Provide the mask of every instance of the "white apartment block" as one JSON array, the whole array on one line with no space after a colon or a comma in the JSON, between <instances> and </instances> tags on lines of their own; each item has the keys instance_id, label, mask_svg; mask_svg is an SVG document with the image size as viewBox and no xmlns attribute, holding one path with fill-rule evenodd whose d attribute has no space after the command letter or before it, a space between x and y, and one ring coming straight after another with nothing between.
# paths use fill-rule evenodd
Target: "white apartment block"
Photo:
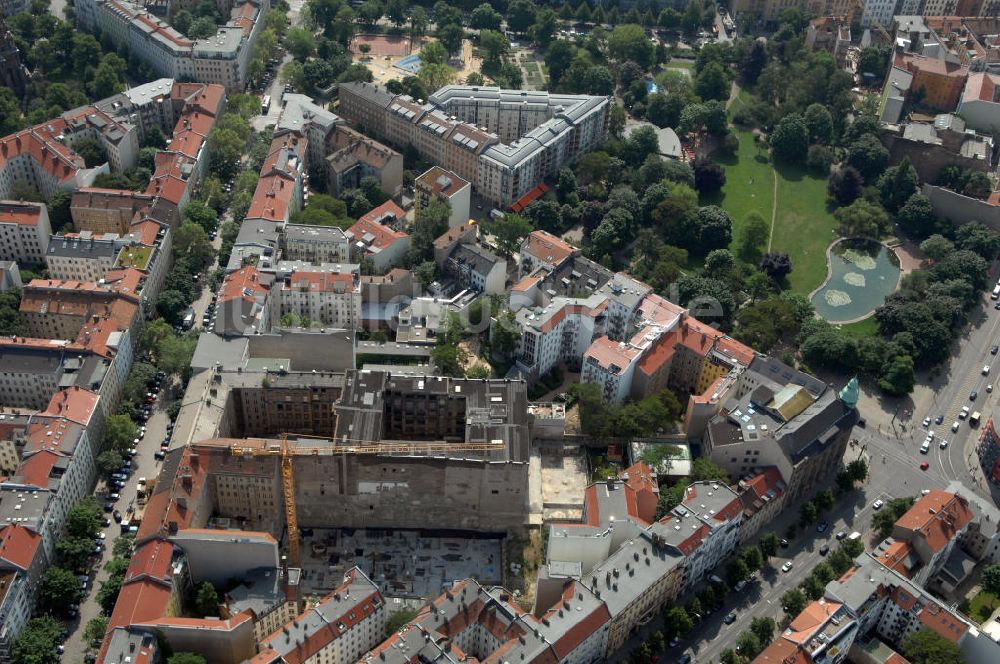
<instances>
[{"instance_id":1,"label":"white apartment block","mask_svg":"<svg viewBox=\"0 0 1000 664\"><path fill-rule=\"evenodd\" d=\"M215 35L199 40L190 40L141 6L125 0L82 0L76 7L77 20L81 28L94 32L98 31L109 36L117 46L127 46L132 54L150 66L160 76L176 79L224 85L229 91L242 91L247 81L247 69L256 37L263 28L263 17L269 9L269 0L261 0L260 4L247 0L235 7L228 22Z\"/></svg>"},{"instance_id":2,"label":"white apartment block","mask_svg":"<svg viewBox=\"0 0 1000 664\"><path fill-rule=\"evenodd\" d=\"M45 259L51 233L51 227L46 205L40 203L9 201L0 201L0 260L13 261L22 265L27 264L41 265L45 263Z\"/></svg>"},{"instance_id":3,"label":"white apartment block","mask_svg":"<svg viewBox=\"0 0 1000 664\"><path fill-rule=\"evenodd\" d=\"M378 134L398 146L413 145L424 158L456 173L473 184L478 193L504 207L509 207L533 190L543 180L577 157L596 148L606 138L610 104L608 97L558 94L541 91L504 90L495 87L445 86L430 96L427 103L402 95L392 95L376 84L348 83L340 85L341 111L344 118Z\"/></svg>"},{"instance_id":4,"label":"white apartment block","mask_svg":"<svg viewBox=\"0 0 1000 664\"><path fill-rule=\"evenodd\" d=\"M83 231L77 234L67 235L52 235L49 239L48 250L45 257L50 279L61 280L72 280L86 282L99 282L108 270L112 269L121 246L131 243L129 239L121 239L115 234L104 235Z\"/></svg>"},{"instance_id":5,"label":"white apartment block","mask_svg":"<svg viewBox=\"0 0 1000 664\"><path fill-rule=\"evenodd\" d=\"M305 261L313 263L347 263L350 258L350 239L346 233L338 227L312 226L288 223L282 228L282 258L291 261Z\"/></svg>"},{"instance_id":6,"label":"white apartment block","mask_svg":"<svg viewBox=\"0 0 1000 664\"><path fill-rule=\"evenodd\" d=\"M279 317L288 314L294 314L301 318L307 317L313 322L328 326L353 330L361 325L361 293L358 275L350 273L337 273L313 271L295 271L286 279L278 293L280 306Z\"/></svg>"}]
</instances>

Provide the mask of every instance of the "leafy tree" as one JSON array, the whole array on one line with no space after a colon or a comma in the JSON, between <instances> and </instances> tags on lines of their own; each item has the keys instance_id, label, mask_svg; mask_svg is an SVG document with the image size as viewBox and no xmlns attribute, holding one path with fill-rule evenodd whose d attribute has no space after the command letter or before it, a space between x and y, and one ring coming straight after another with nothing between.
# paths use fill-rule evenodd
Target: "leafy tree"
<instances>
[{"instance_id":1,"label":"leafy tree","mask_svg":"<svg viewBox=\"0 0 1000 664\"><path fill-rule=\"evenodd\" d=\"M915 384L915 374L913 358L909 355L901 354L894 357L888 362L878 383L880 388L886 393L895 396L903 396L912 392Z\"/></svg>"},{"instance_id":2,"label":"leafy tree","mask_svg":"<svg viewBox=\"0 0 1000 664\"><path fill-rule=\"evenodd\" d=\"M885 170L889 157L888 151L876 135L865 134L852 143L848 149L847 163L856 168L867 182L875 182L880 174Z\"/></svg>"},{"instance_id":3,"label":"leafy tree","mask_svg":"<svg viewBox=\"0 0 1000 664\"><path fill-rule=\"evenodd\" d=\"M848 165L843 167L834 169L830 174L827 187L828 195L842 205L848 205L861 196L864 183L864 179L860 171L852 166Z\"/></svg>"},{"instance_id":4,"label":"leafy tree","mask_svg":"<svg viewBox=\"0 0 1000 664\"><path fill-rule=\"evenodd\" d=\"M900 650L907 660L913 664L961 664L966 661L963 653L956 644L928 628L922 628L905 636L900 645Z\"/></svg>"},{"instance_id":5,"label":"leafy tree","mask_svg":"<svg viewBox=\"0 0 1000 664\"><path fill-rule=\"evenodd\" d=\"M748 49L741 65L741 72L744 82L752 86L757 80L767 63L769 58L765 43L761 40L754 40L749 49Z\"/></svg>"},{"instance_id":6,"label":"leafy tree","mask_svg":"<svg viewBox=\"0 0 1000 664\"><path fill-rule=\"evenodd\" d=\"M728 101L730 93L730 81L722 64L718 62L711 62L695 75L695 91L703 101L716 100L722 102Z\"/></svg>"},{"instance_id":7,"label":"leafy tree","mask_svg":"<svg viewBox=\"0 0 1000 664\"><path fill-rule=\"evenodd\" d=\"M94 546L94 542L92 538L71 537L67 536L58 540L55 548L61 565L67 568L76 571L82 571L85 567L88 556L93 552Z\"/></svg>"},{"instance_id":8,"label":"leafy tree","mask_svg":"<svg viewBox=\"0 0 1000 664\"><path fill-rule=\"evenodd\" d=\"M770 223L763 218L757 210L752 210L747 216L737 238L737 252L741 259L748 262L757 262L763 252L767 247L770 236Z\"/></svg>"},{"instance_id":9,"label":"leafy tree","mask_svg":"<svg viewBox=\"0 0 1000 664\"><path fill-rule=\"evenodd\" d=\"M653 66L655 57L655 48L646 35L644 29L639 25L631 24L617 25L608 36L608 49L611 57L620 62L633 61L647 71Z\"/></svg>"},{"instance_id":10,"label":"leafy tree","mask_svg":"<svg viewBox=\"0 0 1000 664\"><path fill-rule=\"evenodd\" d=\"M691 314L701 320L715 320L726 326L730 323L736 306L732 291L724 282L715 279L685 275L676 281L680 301L683 306L693 310Z\"/></svg>"},{"instance_id":11,"label":"leafy tree","mask_svg":"<svg viewBox=\"0 0 1000 664\"><path fill-rule=\"evenodd\" d=\"M800 509L800 525L804 527L810 525L815 522L815 521L818 516L818 510L816 504L812 501L808 501L802 505Z\"/></svg>"},{"instance_id":12,"label":"leafy tree","mask_svg":"<svg viewBox=\"0 0 1000 664\"><path fill-rule=\"evenodd\" d=\"M51 610L59 610L66 607L70 604L75 604L79 602L82 594L80 583L73 571L59 567L48 567L42 577L39 589L39 600Z\"/></svg>"},{"instance_id":13,"label":"leafy tree","mask_svg":"<svg viewBox=\"0 0 1000 664\"><path fill-rule=\"evenodd\" d=\"M830 143L833 137L834 129L834 123L832 115L825 105L817 103L809 105L805 110L803 118L808 128L810 141L814 143L826 144Z\"/></svg>"},{"instance_id":14,"label":"leafy tree","mask_svg":"<svg viewBox=\"0 0 1000 664\"><path fill-rule=\"evenodd\" d=\"M889 219L887 214L879 205L871 203L864 199L857 199L851 205L838 209L834 214L839 223L838 232L843 236L848 237L855 236L879 238L889 229Z\"/></svg>"},{"instance_id":15,"label":"leafy tree","mask_svg":"<svg viewBox=\"0 0 1000 664\"><path fill-rule=\"evenodd\" d=\"M507 19L508 28L515 33L525 33L535 23L536 6L529 0L514 0L508 4Z\"/></svg>"},{"instance_id":16,"label":"leafy tree","mask_svg":"<svg viewBox=\"0 0 1000 664\"><path fill-rule=\"evenodd\" d=\"M955 245L958 249L974 252L988 261L992 261L995 257L1000 246L1000 236L996 232L979 222L969 222L958 227L955 233Z\"/></svg>"},{"instance_id":17,"label":"leafy tree","mask_svg":"<svg viewBox=\"0 0 1000 664\"><path fill-rule=\"evenodd\" d=\"M891 535L895 522L908 511L915 501L914 497L903 497L888 501L884 507L873 516L872 525L883 538Z\"/></svg>"},{"instance_id":18,"label":"leafy tree","mask_svg":"<svg viewBox=\"0 0 1000 664\"><path fill-rule=\"evenodd\" d=\"M877 81L883 79L887 70L891 56L891 50L888 46L872 46L861 49L858 60L858 72L864 74L870 73L874 75Z\"/></svg>"},{"instance_id":19,"label":"leafy tree","mask_svg":"<svg viewBox=\"0 0 1000 664\"><path fill-rule=\"evenodd\" d=\"M185 335L187 336L173 336L164 340L158 352L158 367L169 375L180 375L189 369L197 341L195 336Z\"/></svg>"},{"instance_id":20,"label":"leafy tree","mask_svg":"<svg viewBox=\"0 0 1000 664\"><path fill-rule=\"evenodd\" d=\"M761 538L758 544L760 551L765 559L769 559L777 554L779 543L779 537L772 531L767 531Z\"/></svg>"},{"instance_id":21,"label":"leafy tree","mask_svg":"<svg viewBox=\"0 0 1000 664\"><path fill-rule=\"evenodd\" d=\"M286 48L299 62L304 62L316 52L316 41L312 32L303 28L295 27L290 27L286 32L284 40Z\"/></svg>"},{"instance_id":22,"label":"leafy tree","mask_svg":"<svg viewBox=\"0 0 1000 664\"><path fill-rule=\"evenodd\" d=\"M710 205L699 208L696 216L694 248L706 253L712 249L728 247L732 239L732 221L728 214L718 206Z\"/></svg>"},{"instance_id":23,"label":"leafy tree","mask_svg":"<svg viewBox=\"0 0 1000 664\"><path fill-rule=\"evenodd\" d=\"M520 249L521 240L534 230L532 224L527 220L516 214L508 214L503 217L490 221L487 225L488 231L493 238L498 251L505 257L510 257Z\"/></svg>"},{"instance_id":24,"label":"leafy tree","mask_svg":"<svg viewBox=\"0 0 1000 664\"><path fill-rule=\"evenodd\" d=\"M930 258L934 261L940 261L946 257L955 250L955 246L951 241L939 234L935 234L920 243L920 249Z\"/></svg>"},{"instance_id":25,"label":"leafy tree","mask_svg":"<svg viewBox=\"0 0 1000 664\"><path fill-rule=\"evenodd\" d=\"M70 195L64 190L57 190L48 199L47 204L50 222L53 233L68 232L72 230L72 220L70 211L71 199Z\"/></svg>"},{"instance_id":26,"label":"leafy tree","mask_svg":"<svg viewBox=\"0 0 1000 664\"><path fill-rule=\"evenodd\" d=\"M896 215L897 222L910 234L918 238L927 237L941 228L941 224L933 210L930 200L925 196L919 193L913 193L906 201L898 211Z\"/></svg>"},{"instance_id":27,"label":"leafy tree","mask_svg":"<svg viewBox=\"0 0 1000 664\"><path fill-rule=\"evenodd\" d=\"M106 421L105 430L103 438L103 449L113 449L121 451L129 449L138 432L136 425L128 416L122 414L109 416Z\"/></svg>"},{"instance_id":28,"label":"leafy tree","mask_svg":"<svg viewBox=\"0 0 1000 664\"><path fill-rule=\"evenodd\" d=\"M816 575L811 575L803 581L801 586L805 594L809 599L816 600L823 596L825 585Z\"/></svg>"},{"instance_id":29,"label":"leafy tree","mask_svg":"<svg viewBox=\"0 0 1000 664\"><path fill-rule=\"evenodd\" d=\"M751 545L743 548L740 552L740 559L747 565L748 569L752 572L759 570L763 565L764 559L761 550L757 546Z\"/></svg>"},{"instance_id":30,"label":"leafy tree","mask_svg":"<svg viewBox=\"0 0 1000 664\"><path fill-rule=\"evenodd\" d=\"M218 217L216 211L200 200L193 200L186 205L183 211L183 220L195 223L202 227L207 233L215 229Z\"/></svg>"},{"instance_id":31,"label":"leafy tree","mask_svg":"<svg viewBox=\"0 0 1000 664\"><path fill-rule=\"evenodd\" d=\"M781 603L786 615L794 617L804 610L808 602L808 600L804 593L799 588L794 588L782 594Z\"/></svg>"},{"instance_id":32,"label":"leafy tree","mask_svg":"<svg viewBox=\"0 0 1000 664\"><path fill-rule=\"evenodd\" d=\"M453 56L461 50L461 45L465 35L464 31L460 25L456 24L448 24L438 28L436 36L450 56Z\"/></svg>"},{"instance_id":33,"label":"leafy tree","mask_svg":"<svg viewBox=\"0 0 1000 664\"><path fill-rule=\"evenodd\" d=\"M474 9L470 16L470 26L475 29L499 30L504 17L498 12L488 3L483 3Z\"/></svg>"},{"instance_id":34,"label":"leafy tree","mask_svg":"<svg viewBox=\"0 0 1000 664\"><path fill-rule=\"evenodd\" d=\"M96 139L90 138L83 138L74 145L74 151L83 158L87 167L92 168L96 167L106 162L107 158L103 148Z\"/></svg>"},{"instance_id":35,"label":"leafy tree","mask_svg":"<svg viewBox=\"0 0 1000 664\"><path fill-rule=\"evenodd\" d=\"M88 622L85 628L84 634L84 638L89 644L99 643L103 638L107 630L108 621L108 617L99 615Z\"/></svg>"},{"instance_id":36,"label":"leafy tree","mask_svg":"<svg viewBox=\"0 0 1000 664\"><path fill-rule=\"evenodd\" d=\"M0 134L5 136L13 133L19 130L23 126L22 115L17 98L10 88L0 86Z\"/></svg>"},{"instance_id":37,"label":"leafy tree","mask_svg":"<svg viewBox=\"0 0 1000 664\"><path fill-rule=\"evenodd\" d=\"M731 587L745 579L750 575L751 571L746 562L741 558L737 558L730 561L727 566L727 580Z\"/></svg>"},{"instance_id":38,"label":"leafy tree","mask_svg":"<svg viewBox=\"0 0 1000 664\"><path fill-rule=\"evenodd\" d=\"M787 276L792 270L792 263L788 254L781 252L768 252L762 256L760 264L760 269L773 279L779 281Z\"/></svg>"},{"instance_id":39,"label":"leafy tree","mask_svg":"<svg viewBox=\"0 0 1000 664\"><path fill-rule=\"evenodd\" d=\"M456 346L444 344L438 344L431 352L431 357L439 375L447 376L460 377L464 376L463 364L465 359L466 354L464 350Z\"/></svg>"},{"instance_id":40,"label":"leafy tree","mask_svg":"<svg viewBox=\"0 0 1000 664\"><path fill-rule=\"evenodd\" d=\"M830 566L837 576L843 575L852 566L852 559L841 547L833 551L827 559Z\"/></svg>"},{"instance_id":41,"label":"leafy tree","mask_svg":"<svg viewBox=\"0 0 1000 664\"><path fill-rule=\"evenodd\" d=\"M877 183L882 204L889 212L896 213L913 195L917 193L918 183L917 173L906 156L898 165L888 168L879 179Z\"/></svg>"},{"instance_id":42,"label":"leafy tree","mask_svg":"<svg viewBox=\"0 0 1000 664\"><path fill-rule=\"evenodd\" d=\"M706 256L705 265L706 274L714 278L721 279L731 275L736 266L736 262L732 253L727 249L717 249L712 251Z\"/></svg>"},{"instance_id":43,"label":"leafy tree","mask_svg":"<svg viewBox=\"0 0 1000 664\"><path fill-rule=\"evenodd\" d=\"M685 609L680 606L671 606L664 612L664 619L666 634L682 639L686 637L694 627L694 622Z\"/></svg>"},{"instance_id":44,"label":"leafy tree","mask_svg":"<svg viewBox=\"0 0 1000 664\"><path fill-rule=\"evenodd\" d=\"M101 452L98 456L96 462L98 468L101 473L108 475L118 470L123 462L123 457L121 453L113 449L108 449Z\"/></svg>"},{"instance_id":45,"label":"leafy tree","mask_svg":"<svg viewBox=\"0 0 1000 664\"><path fill-rule=\"evenodd\" d=\"M741 633L737 639L737 650L741 656L752 660L763 648L761 640L753 631Z\"/></svg>"},{"instance_id":46,"label":"leafy tree","mask_svg":"<svg viewBox=\"0 0 1000 664\"><path fill-rule=\"evenodd\" d=\"M67 514L65 528L68 535L81 538L91 538L101 529L102 521L100 509L94 499L89 498L80 501L74 505Z\"/></svg>"},{"instance_id":47,"label":"leafy tree","mask_svg":"<svg viewBox=\"0 0 1000 664\"><path fill-rule=\"evenodd\" d=\"M29 620L22 631L16 637L11 653L12 661L16 664L58 664L61 658L56 649L62 638L63 627L57 620L50 616L44 616Z\"/></svg>"},{"instance_id":48,"label":"leafy tree","mask_svg":"<svg viewBox=\"0 0 1000 664\"><path fill-rule=\"evenodd\" d=\"M1000 564L995 564L984 569L981 576L981 584L984 591L1000 596Z\"/></svg>"},{"instance_id":49,"label":"leafy tree","mask_svg":"<svg viewBox=\"0 0 1000 664\"><path fill-rule=\"evenodd\" d=\"M807 153L810 141L810 131L808 125L801 115L792 113L784 117L775 128L770 138L770 143L776 158L789 163L803 163Z\"/></svg>"},{"instance_id":50,"label":"leafy tree","mask_svg":"<svg viewBox=\"0 0 1000 664\"><path fill-rule=\"evenodd\" d=\"M699 158L694 162L695 187L699 193L704 194L712 193L721 189L726 184L726 177L724 168L722 166L708 158Z\"/></svg>"},{"instance_id":51,"label":"leafy tree","mask_svg":"<svg viewBox=\"0 0 1000 664\"><path fill-rule=\"evenodd\" d=\"M832 148L824 145L813 144L809 148L806 159L806 165L811 171L824 176L828 175L835 160L835 154Z\"/></svg>"},{"instance_id":52,"label":"leafy tree","mask_svg":"<svg viewBox=\"0 0 1000 664\"><path fill-rule=\"evenodd\" d=\"M181 652L171 655L167 660L167 664L206 664L205 658L198 654L190 652Z\"/></svg>"},{"instance_id":53,"label":"leafy tree","mask_svg":"<svg viewBox=\"0 0 1000 664\"><path fill-rule=\"evenodd\" d=\"M195 606L197 610L203 617L210 616L217 616L219 613L219 599L218 594L214 586L209 582L205 581L198 585L195 598Z\"/></svg>"}]
</instances>

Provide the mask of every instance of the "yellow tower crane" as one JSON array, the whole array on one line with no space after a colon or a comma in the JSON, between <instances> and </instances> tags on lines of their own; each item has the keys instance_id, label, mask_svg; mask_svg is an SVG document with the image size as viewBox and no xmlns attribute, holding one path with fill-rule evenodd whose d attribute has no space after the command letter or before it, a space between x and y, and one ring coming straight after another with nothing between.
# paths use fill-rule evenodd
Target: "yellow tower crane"
<instances>
[{"instance_id":1,"label":"yellow tower crane","mask_svg":"<svg viewBox=\"0 0 1000 664\"><path fill-rule=\"evenodd\" d=\"M441 441L420 442L416 441L369 441L354 439L333 440L295 434L297 439L311 439L327 441L328 445L311 447L288 444L288 433L281 433L279 444L272 444L262 447L235 445L230 446L231 455L243 457L280 457L280 467L285 511L289 542L289 563L296 568L301 566L300 536L298 525L293 462L296 456L318 456L388 454L429 454L443 452L472 451L493 451L504 448L506 444L501 440L486 442L460 442L452 443ZM358 444L345 445L340 443L349 442Z\"/></svg>"}]
</instances>

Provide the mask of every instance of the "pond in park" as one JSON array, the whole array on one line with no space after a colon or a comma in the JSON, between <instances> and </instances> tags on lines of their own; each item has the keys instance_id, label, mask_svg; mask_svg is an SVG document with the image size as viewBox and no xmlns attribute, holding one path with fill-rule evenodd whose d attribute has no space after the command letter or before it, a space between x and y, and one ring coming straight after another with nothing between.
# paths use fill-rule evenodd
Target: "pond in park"
<instances>
[{"instance_id":1,"label":"pond in park","mask_svg":"<svg viewBox=\"0 0 1000 664\"><path fill-rule=\"evenodd\" d=\"M847 323L866 317L884 302L885 297L897 290L900 273L899 261L895 253L877 241L862 239L846 239L836 242L828 252L829 269L827 281L810 297L817 313L831 323Z\"/></svg>"}]
</instances>

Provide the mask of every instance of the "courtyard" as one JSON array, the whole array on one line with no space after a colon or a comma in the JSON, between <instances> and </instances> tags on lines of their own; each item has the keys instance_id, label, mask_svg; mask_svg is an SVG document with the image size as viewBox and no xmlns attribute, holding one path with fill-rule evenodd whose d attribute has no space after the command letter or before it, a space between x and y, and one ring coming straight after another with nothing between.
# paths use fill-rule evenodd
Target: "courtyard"
<instances>
[{"instance_id":1,"label":"courtyard","mask_svg":"<svg viewBox=\"0 0 1000 664\"><path fill-rule=\"evenodd\" d=\"M456 579L475 578L485 585L501 583L501 561L502 541L500 537L468 537L411 530L367 529L313 529L311 535L302 538L302 590L304 594L323 595L335 589L347 569L357 566L365 572L387 597L420 598L435 597Z\"/></svg>"}]
</instances>

